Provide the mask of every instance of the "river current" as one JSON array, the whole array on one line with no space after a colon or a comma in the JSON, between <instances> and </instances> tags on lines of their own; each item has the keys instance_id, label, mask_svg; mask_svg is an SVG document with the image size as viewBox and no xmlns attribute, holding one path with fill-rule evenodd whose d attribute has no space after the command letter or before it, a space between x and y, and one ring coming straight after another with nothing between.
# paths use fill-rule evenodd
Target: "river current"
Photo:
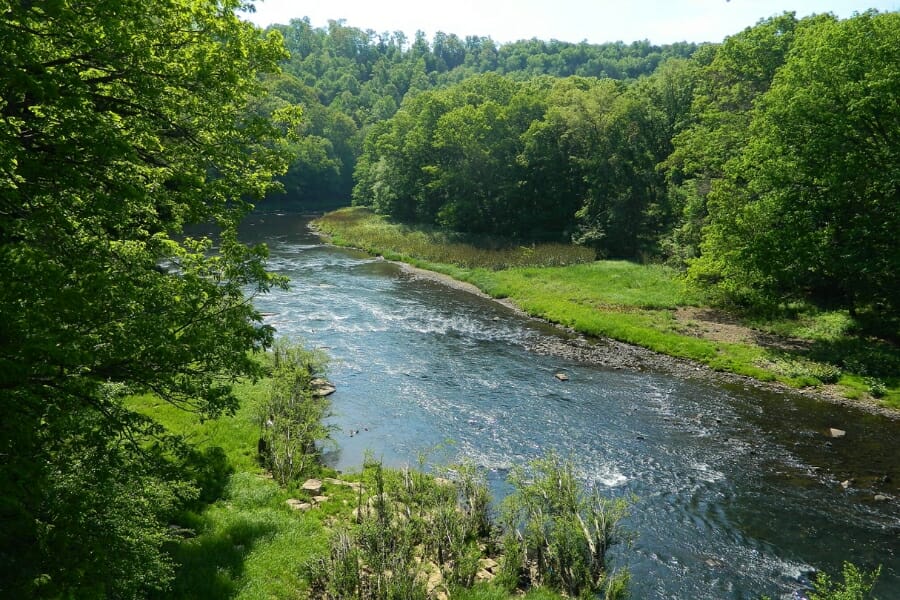
<instances>
[{"instance_id":1,"label":"river current","mask_svg":"<svg viewBox=\"0 0 900 600\"><path fill-rule=\"evenodd\" d=\"M583 364L545 352L547 339L566 335L491 301L405 273L395 264L325 245L307 229L307 221L292 215L264 215L251 218L244 228L244 240L269 244L271 270L290 277L291 289L258 297L255 303L281 335L327 351L332 359L328 375L338 389L332 397L335 447L325 454L330 464L344 471L358 470L367 452L393 466L416 463L423 451L438 465L468 458L486 469L497 494L510 467L540 456L551 449L574 460L584 481L612 496L637 496L625 525L632 533L631 545L618 548L614 564L631 570L634 599L803 598L812 570L839 573L843 559L868 569L883 565L876 592L880 599L900 598L899 422L806 398L654 372L618 370ZM830 426L845 429L845 437L831 440L824 434ZM568 374L568 381L557 380L556 373ZM890 498L875 502L876 493Z\"/></svg>"}]
</instances>

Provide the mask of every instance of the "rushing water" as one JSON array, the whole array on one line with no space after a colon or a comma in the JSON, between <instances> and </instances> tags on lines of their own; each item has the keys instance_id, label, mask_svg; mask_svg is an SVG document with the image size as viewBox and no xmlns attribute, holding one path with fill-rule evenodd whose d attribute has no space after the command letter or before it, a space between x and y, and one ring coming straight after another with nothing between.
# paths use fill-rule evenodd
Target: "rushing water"
<instances>
[{"instance_id":1,"label":"rushing water","mask_svg":"<svg viewBox=\"0 0 900 600\"><path fill-rule=\"evenodd\" d=\"M626 525L635 535L631 546L618 551L617 563L631 569L634 598L794 598L802 598L812 569L838 572L844 559L866 568L883 565L878 598L900 598L900 512L897 500L900 475L899 422L805 399L648 372L632 372L602 368L536 352L550 336L563 335L488 300L405 274L396 265L321 244L298 217L269 215L254 218L245 229L245 240L267 242L271 252L270 268L291 278L292 290L259 297L256 304L280 334L326 350L333 359L329 374L338 391L333 396L336 448L327 457L340 470L358 470L367 450L391 465L415 463L420 453L436 447L431 460L447 461L467 457L487 469L496 485L510 469L552 449L575 460L584 479L613 495L633 494L638 497ZM845 438L829 440L824 433L831 426L847 430ZM892 500L875 503L875 493L887 494ZM564 383L553 377L560 370L571 377ZM846 491L840 483L852 477L855 481Z\"/></svg>"}]
</instances>

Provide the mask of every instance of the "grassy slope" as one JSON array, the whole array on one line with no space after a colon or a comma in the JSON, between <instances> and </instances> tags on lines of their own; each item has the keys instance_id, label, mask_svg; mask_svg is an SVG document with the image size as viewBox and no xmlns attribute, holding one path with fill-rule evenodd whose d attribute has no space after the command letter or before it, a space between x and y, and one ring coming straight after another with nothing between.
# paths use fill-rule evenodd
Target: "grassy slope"
<instances>
[{"instance_id":1,"label":"grassy slope","mask_svg":"<svg viewBox=\"0 0 900 600\"><path fill-rule=\"evenodd\" d=\"M744 323L762 332L799 339L799 349L781 349L748 341L718 341L692 332L688 324L675 320L675 311L680 307L702 307L702 298L685 287L675 271L659 265L639 265L623 261L586 262L582 249L557 245L486 250L441 233L391 224L365 209L338 210L317 221L317 226L337 244L355 247L471 282L495 298L507 298L527 312L590 335L606 336L677 357L695 360L718 370L750 376L763 381L778 381L795 387L816 386L835 378L841 393L850 398L870 398L869 391L883 386L881 404L900 409L900 355L891 345L849 335L853 322L845 312L805 313L795 318Z\"/></svg>"},{"instance_id":2,"label":"grassy slope","mask_svg":"<svg viewBox=\"0 0 900 600\"><path fill-rule=\"evenodd\" d=\"M195 415L175 408L151 396L130 399L131 408L152 416L173 432L182 435L210 457L219 457L216 477L205 479L204 496L207 503L183 515L181 525L196 532L196 537L190 537L172 548L173 557L180 565L172 590L163 596L167 598L217 599L295 598L304 585L298 567L315 554L324 552L327 545L327 533L322 524L322 512L297 513L288 508L284 501L293 495L263 474L255 459L259 431L254 415L255 402L263 387L245 384L238 387L243 403L236 415L200 424Z\"/></svg>"},{"instance_id":3,"label":"grassy slope","mask_svg":"<svg viewBox=\"0 0 900 600\"><path fill-rule=\"evenodd\" d=\"M203 600L243 599L294 599L307 597L302 565L313 557L324 555L328 549L331 520L350 522L352 508L356 503L355 493L345 486L326 486L323 491L331 499L308 512L295 512L284 503L289 498L307 499L309 495L296 486L286 490L268 477L256 462L256 447L259 431L256 416L258 401L266 390L266 381L256 385L240 384L237 389L242 404L235 415L200 423L195 415L176 408L152 396L133 397L128 400L129 408L153 417L173 433L181 435L202 453L206 476L198 478L202 486L202 501L194 510L183 513L178 525L197 533L170 547L172 557L179 566L172 588L160 598ZM510 596L497 586L480 584L454 595L455 600L506 600ZM560 600L560 596L544 590L535 590L517 598L528 600Z\"/></svg>"}]
</instances>

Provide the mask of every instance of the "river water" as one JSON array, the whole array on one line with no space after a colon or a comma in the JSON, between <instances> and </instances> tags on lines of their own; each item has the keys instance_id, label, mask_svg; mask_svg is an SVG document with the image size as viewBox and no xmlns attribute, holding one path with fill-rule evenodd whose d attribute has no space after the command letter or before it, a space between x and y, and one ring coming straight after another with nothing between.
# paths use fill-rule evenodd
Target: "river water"
<instances>
[{"instance_id":1,"label":"river water","mask_svg":"<svg viewBox=\"0 0 900 600\"><path fill-rule=\"evenodd\" d=\"M502 493L502 481L510 468L553 450L574 459L584 480L612 496L635 494L637 500L625 525L634 534L631 546L618 549L615 563L630 568L635 599L803 598L810 571L817 569L838 573L844 559L867 569L882 565L878 598L900 598L900 445L900 422L804 398L659 373L626 371L581 364L539 350L563 334L486 299L408 275L393 264L322 244L299 216L269 215L253 217L244 227L244 240L269 244L271 269L289 277L293 288L257 298L257 305L280 335L326 350L333 360L328 376L338 387L333 399L336 448L327 453L327 460L341 470L358 470L367 451L391 465L415 464L423 450L437 463L467 458L487 469L493 486ZM846 437L831 440L824 434L830 426L845 429ZM561 371L570 377L563 383L553 376ZM892 499L876 503L875 494L886 495ZM845 491L840 482L850 479L854 481Z\"/></svg>"}]
</instances>

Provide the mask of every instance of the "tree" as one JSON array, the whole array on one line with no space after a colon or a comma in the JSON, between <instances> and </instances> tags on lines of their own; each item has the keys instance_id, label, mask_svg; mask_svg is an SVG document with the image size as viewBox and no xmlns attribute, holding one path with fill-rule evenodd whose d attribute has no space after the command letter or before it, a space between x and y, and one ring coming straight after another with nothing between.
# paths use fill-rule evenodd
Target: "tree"
<instances>
[{"instance_id":1,"label":"tree","mask_svg":"<svg viewBox=\"0 0 900 600\"><path fill-rule=\"evenodd\" d=\"M0 57L4 92L0 105L0 303L0 552L0 596L136 597L165 585L171 570L161 552L168 509L191 493L160 466L166 432L125 408L123 393L147 391L207 418L235 408L231 385L239 377L260 375L261 367L248 352L268 347L273 337L246 296L281 282L264 270L265 248L248 248L237 241L236 226L253 199L261 198L285 163L273 149L271 124L247 109L247 98L261 93L256 73L273 72L284 55L279 34L266 35L234 16L240 0L177 0L152 6L133 0L100 0L84 3L8 3L0 16ZM220 231L216 242L183 234L185 226L213 222Z\"/></svg>"},{"instance_id":2,"label":"tree","mask_svg":"<svg viewBox=\"0 0 900 600\"><path fill-rule=\"evenodd\" d=\"M821 19L799 30L787 60L755 110L749 143L742 155L727 164L724 184L710 196L710 220L703 243L704 258L691 268L694 276L714 280L718 288L731 296L756 301L778 301L788 298L806 299L851 309L864 308L876 311L884 318L897 318L900 263L898 188L900 177L900 111L896 99L900 92L900 14L868 12L847 20Z\"/></svg>"},{"instance_id":3,"label":"tree","mask_svg":"<svg viewBox=\"0 0 900 600\"><path fill-rule=\"evenodd\" d=\"M722 179L725 163L739 154L747 143L752 109L756 99L768 89L776 72L782 66L799 24L793 13L785 13L764 20L728 38L720 46L705 46L694 55L694 62L699 66L699 73L693 74L696 78L691 115L685 127L676 132L672 142L675 148L664 164L667 174L671 200L681 215L680 221L672 236L670 250L677 262L684 263L700 255L701 230L707 221L707 198L713 186Z\"/></svg>"}]
</instances>

